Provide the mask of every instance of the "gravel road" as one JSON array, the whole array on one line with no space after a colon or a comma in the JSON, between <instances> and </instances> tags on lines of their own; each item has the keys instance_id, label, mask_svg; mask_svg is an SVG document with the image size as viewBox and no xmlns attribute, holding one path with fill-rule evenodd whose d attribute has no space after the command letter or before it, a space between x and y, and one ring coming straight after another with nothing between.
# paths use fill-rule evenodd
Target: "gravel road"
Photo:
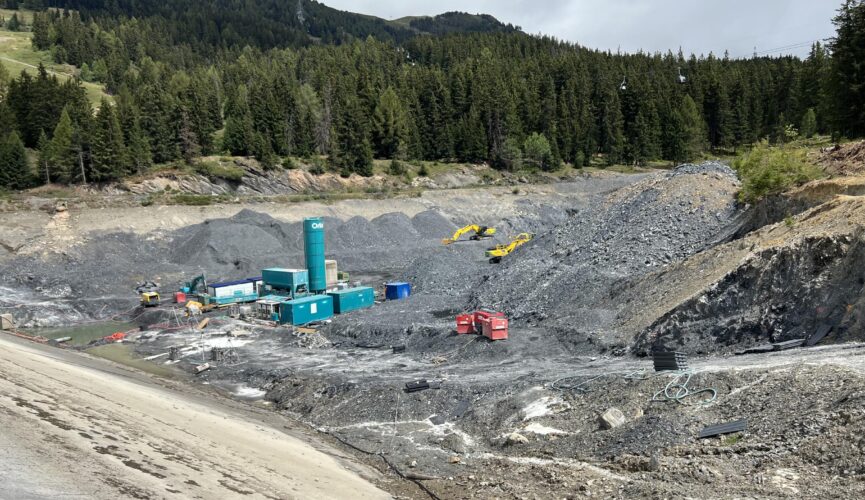
<instances>
[{"instance_id":1,"label":"gravel road","mask_svg":"<svg viewBox=\"0 0 865 500\"><path fill-rule=\"evenodd\" d=\"M0 498L223 498L243 496L249 498L390 498L363 476L377 478L376 474L306 436L290 422L268 411L254 410L217 396L160 385L149 377L95 358L5 337L0 338L0 453Z\"/></svg>"}]
</instances>

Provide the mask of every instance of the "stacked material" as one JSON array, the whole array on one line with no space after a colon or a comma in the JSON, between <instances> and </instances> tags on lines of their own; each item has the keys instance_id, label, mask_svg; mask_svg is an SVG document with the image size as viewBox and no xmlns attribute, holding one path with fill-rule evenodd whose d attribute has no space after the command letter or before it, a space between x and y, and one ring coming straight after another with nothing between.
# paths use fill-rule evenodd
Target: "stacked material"
<instances>
[{"instance_id":1,"label":"stacked material","mask_svg":"<svg viewBox=\"0 0 865 500\"><path fill-rule=\"evenodd\" d=\"M673 351L659 351L653 353L654 367L655 371L683 371L688 370L688 365L686 356L684 353Z\"/></svg>"}]
</instances>

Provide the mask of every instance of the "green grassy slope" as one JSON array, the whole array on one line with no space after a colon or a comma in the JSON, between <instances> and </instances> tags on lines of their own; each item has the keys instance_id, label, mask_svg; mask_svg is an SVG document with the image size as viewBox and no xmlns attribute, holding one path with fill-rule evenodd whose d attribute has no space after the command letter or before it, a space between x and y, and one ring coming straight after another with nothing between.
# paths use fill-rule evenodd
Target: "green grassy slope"
<instances>
[{"instance_id":1,"label":"green grassy slope","mask_svg":"<svg viewBox=\"0 0 865 500\"><path fill-rule=\"evenodd\" d=\"M39 64L42 63L48 71L63 79L68 79L77 75L77 68L70 65L55 64L49 51L37 51L33 49L31 42L31 32L12 32L0 27L0 61L14 78L23 71L35 74ZM107 96L102 86L94 83L82 82L90 100L94 107L98 106L103 96ZM15 12L21 17L28 20L33 16L26 11L12 11L0 9L0 14L7 19Z\"/></svg>"}]
</instances>

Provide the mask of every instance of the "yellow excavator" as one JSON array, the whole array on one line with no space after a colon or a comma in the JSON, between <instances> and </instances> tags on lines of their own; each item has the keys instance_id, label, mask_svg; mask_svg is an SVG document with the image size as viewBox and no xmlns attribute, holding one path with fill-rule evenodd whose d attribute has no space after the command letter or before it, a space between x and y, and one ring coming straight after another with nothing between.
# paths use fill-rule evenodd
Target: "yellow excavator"
<instances>
[{"instance_id":1,"label":"yellow excavator","mask_svg":"<svg viewBox=\"0 0 865 500\"><path fill-rule=\"evenodd\" d=\"M458 229L451 238L443 239L442 242L445 245L449 245L456 242L459 238L468 233L473 232L475 233L470 237L470 240L479 240L483 238L489 238L495 235L497 229L490 227L474 224L470 224Z\"/></svg>"},{"instance_id":2,"label":"yellow excavator","mask_svg":"<svg viewBox=\"0 0 865 500\"><path fill-rule=\"evenodd\" d=\"M487 250L485 255L489 258L489 263L500 263L503 257L508 255L519 247L533 239L534 234L530 233L521 233L513 239L510 243L498 245Z\"/></svg>"}]
</instances>

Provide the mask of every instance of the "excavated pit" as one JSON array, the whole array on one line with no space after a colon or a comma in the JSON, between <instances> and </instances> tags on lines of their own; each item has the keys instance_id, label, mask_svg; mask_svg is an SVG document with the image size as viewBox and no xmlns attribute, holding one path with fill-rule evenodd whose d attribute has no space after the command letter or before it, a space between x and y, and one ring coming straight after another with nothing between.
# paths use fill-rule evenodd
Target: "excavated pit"
<instances>
[{"instance_id":1,"label":"excavated pit","mask_svg":"<svg viewBox=\"0 0 865 500\"><path fill-rule=\"evenodd\" d=\"M207 330L146 328L172 319L165 312L151 311L137 319L145 328L134 344L138 356L161 356L172 346L182 347L178 367L190 372L215 347L234 349L239 363L218 363L197 378L244 399L260 399L373 457L381 455L401 471L432 477L427 483L440 496L495 496L570 495L575 489L601 496L676 496L687 486L694 496L711 496L721 490L740 496L861 494L864 470L855 457L863 444L854 429L865 419L861 404L865 388L862 345L837 343L862 340L865 202L855 195L821 200L821 193L857 194L855 183L806 186L785 205L796 208L792 223L779 217L787 208L745 207L736 202L739 180L725 164L705 163L621 180L588 180L553 200L526 198L498 218L476 221L461 204L431 207L411 217L396 212L375 217L325 218L327 253L355 278L378 287L386 280L403 279L413 284L413 296L335 318L310 336L214 316ZM0 307L33 324L114 316L128 308L139 315L129 291L136 280L155 279L174 285L205 269L212 280L251 276L267 266L303 266L302 225L244 210L233 217L212 220L156 235L98 234L82 245L46 257L30 255L3 260L3 272L12 277ZM651 373L651 361L637 357L659 347L681 350L694 357L690 389L713 388L718 398L704 405L705 394L685 404L650 401L673 378ZM480 307L500 309L511 317L511 337L503 343L453 333L454 315ZM826 322L833 327L825 346L788 353L725 357L730 352L761 343L800 338ZM492 224L500 230L495 241L442 245L440 240L468 221ZM742 440L694 440L703 426L741 418L751 419ZM497 265L488 263L482 250L526 230L537 237ZM597 417L612 406L623 411L625 425L602 431ZM406 394L405 383L419 378L439 382L441 388ZM844 449L827 458L821 439ZM827 473L837 476L836 482L820 481Z\"/></svg>"}]
</instances>

